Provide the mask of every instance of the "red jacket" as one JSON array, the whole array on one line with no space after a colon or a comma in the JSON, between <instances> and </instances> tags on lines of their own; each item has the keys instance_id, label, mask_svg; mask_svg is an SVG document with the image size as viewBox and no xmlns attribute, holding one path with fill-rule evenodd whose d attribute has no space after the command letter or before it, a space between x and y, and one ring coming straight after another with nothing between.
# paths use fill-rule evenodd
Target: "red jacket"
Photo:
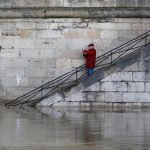
<instances>
[{"instance_id":1,"label":"red jacket","mask_svg":"<svg viewBox=\"0 0 150 150\"><path fill-rule=\"evenodd\" d=\"M92 50L85 50L83 51L83 55L86 59L86 67L89 68L94 68L95 67L96 57L96 50L94 49L90 49Z\"/></svg>"}]
</instances>

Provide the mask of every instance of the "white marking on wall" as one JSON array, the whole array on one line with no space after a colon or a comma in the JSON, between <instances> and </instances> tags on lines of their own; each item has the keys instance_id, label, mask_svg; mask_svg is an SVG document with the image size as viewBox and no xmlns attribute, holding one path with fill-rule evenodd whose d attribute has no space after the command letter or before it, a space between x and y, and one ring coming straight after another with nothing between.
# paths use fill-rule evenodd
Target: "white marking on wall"
<instances>
[{"instance_id":1,"label":"white marking on wall","mask_svg":"<svg viewBox=\"0 0 150 150\"><path fill-rule=\"evenodd\" d=\"M22 79L18 73L16 73L17 86L18 87L20 83L20 82Z\"/></svg>"}]
</instances>

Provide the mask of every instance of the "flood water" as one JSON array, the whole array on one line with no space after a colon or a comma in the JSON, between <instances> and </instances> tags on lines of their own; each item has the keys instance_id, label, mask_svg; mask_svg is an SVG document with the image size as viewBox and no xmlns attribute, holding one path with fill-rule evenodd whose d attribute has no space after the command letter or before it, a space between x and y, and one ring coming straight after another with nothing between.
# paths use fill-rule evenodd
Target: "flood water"
<instances>
[{"instance_id":1,"label":"flood water","mask_svg":"<svg viewBox=\"0 0 150 150\"><path fill-rule=\"evenodd\" d=\"M93 111L77 109L67 108L66 109L60 108L50 109L52 108L39 108L38 111L29 108L19 109L15 108L11 110L1 106L0 109L0 150L150 150L150 110L138 110L140 109L132 110L99 110Z\"/></svg>"}]
</instances>

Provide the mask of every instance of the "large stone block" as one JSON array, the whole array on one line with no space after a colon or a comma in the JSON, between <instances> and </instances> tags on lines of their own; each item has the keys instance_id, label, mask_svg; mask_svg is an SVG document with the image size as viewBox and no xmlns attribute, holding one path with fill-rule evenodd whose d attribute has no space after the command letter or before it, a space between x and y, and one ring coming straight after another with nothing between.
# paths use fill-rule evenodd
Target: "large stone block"
<instances>
[{"instance_id":1,"label":"large stone block","mask_svg":"<svg viewBox=\"0 0 150 150\"><path fill-rule=\"evenodd\" d=\"M144 84L146 83L142 82L128 82L128 91L135 92L144 92Z\"/></svg>"},{"instance_id":2,"label":"large stone block","mask_svg":"<svg viewBox=\"0 0 150 150\"><path fill-rule=\"evenodd\" d=\"M145 92L149 92L150 94L150 82L145 82Z\"/></svg>"},{"instance_id":3,"label":"large stone block","mask_svg":"<svg viewBox=\"0 0 150 150\"><path fill-rule=\"evenodd\" d=\"M40 54L40 50L38 49L20 49L20 58L40 58L41 57Z\"/></svg>"},{"instance_id":4,"label":"large stone block","mask_svg":"<svg viewBox=\"0 0 150 150\"><path fill-rule=\"evenodd\" d=\"M0 68L4 68L3 67L7 68L8 66L8 68L13 67L23 67L27 65L28 65L28 60L24 59L14 59L10 58L12 59L8 58L3 59L5 58L1 59L0 60Z\"/></svg>"},{"instance_id":5,"label":"large stone block","mask_svg":"<svg viewBox=\"0 0 150 150\"><path fill-rule=\"evenodd\" d=\"M102 30L110 30L108 31L113 30L111 31L116 30L114 31L123 30L131 30L131 23L100 23L102 24L98 25L98 29L99 28Z\"/></svg>"},{"instance_id":6,"label":"large stone block","mask_svg":"<svg viewBox=\"0 0 150 150\"><path fill-rule=\"evenodd\" d=\"M78 28L80 29L64 29L63 32L63 38L72 39L92 39L95 38L93 39L100 38L100 30L94 29L84 29Z\"/></svg>"},{"instance_id":7,"label":"large stone block","mask_svg":"<svg viewBox=\"0 0 150 150\"><path fill-rule=\"evenodd\" d=\"M0 53L0 57L3 58L18 58L19 56L19 50L17 49L2 49Z\"/></svg>"},{"instance_id":8,"label":"large stone block","mask_svg":"<svg viewBox=\"0 0 150 150\"><path fill-rule=\"evenodd\" d=\"M34 89L32 88L18 87L12 87L14 88L10 87L7 87L6 91L7 89L6 97L7 99L11 99L11 100L23 95L28 92Z\"/></svg>"},{"instance_id":9,"label":"large stone block","mask_svg":"<svg viewBox=\"0 0 150 150\"><path fill-rule=\"evenodd\" d=\"M6 68L6 77L12 77L12 78L16 77L16 73L17 73L22 77L24 77L24 68L20 67L22 68L15 67L11 67L9 68L10 67Z\"/></svg>"},{"instance_id":10,"label":"large stone block","mask_svg":"<svg viewBox=\"0 0 150 150\"><path fill-rule=\"evenodd\" d=\"M56 49L42 49L44 50L40 50L40 58L47 58L45 59L50 58L58 58L59 50L57 49L58 50L56 53ZM58 53L57 54L57 52L58 52Z\"/></svg>"},{"instance_id":11,"label":"large stone block","mask_svg":"<svg viewBox=\"0 0 150 150\"><path fill-rule=\"evenodd\" d=\"M47 69L41 68L33 68L29 67L31 68L28 67L26 68L25 69L25 75L23 76L28 77L46 77L47 75Z\"/></svg>"},{"instance_id":12,"label":"large stone block","mask_svg":"<svg viewBox=\"0 0 150 150\"><path fill-rule=\"evenodd\" d=\"M96 83L88 87L83 90L84 92L87 91L87 92L90 91L88 92L95 91L99 91L100 90L99 87L99 82Z\"/></svg>"},{"instance_id":13,"label":"large stone block","mask_svg":"<svg viewBox=\"0 0 150 150\"><path fill-rule=\"evenodd\" d=\"M61 68L71 68L72 67L71 63L71 59L57 59L56 62L56 67Z\"/></svg>"},{"instance_id":14,"label":"large stone block","mask_svg":"<svg viewBox=\"0 0 150 150\"><path fill-rule=\"evenodd\" d=\"M1 31L1 38L4 39L16 39L20 38L21 35L19 31Z\"/></svg>"},{"instance_id":15,"label":"large stone block","mask_svg":"<svg viewBox=\"0 0 150 150\"><path fill-rule=\"evenodd\" d=\"M85 101L94 102L103 102L105 99L105 93L103 92L97 92L99 91L95 92L94 91L92 92L88 91L90 92L85 92Z\"/></svg>"},{"instance_id":16,"label":"large stone block","mask_svg":"<svg viewBox=\"0 0 150 150\"><path fill-rule=\"evenodd\" d=\"M101 28L101 23L97 22L88 22L88 28L92 28L99 29Z\"/></svg>"},{"instance_id":17,"label":"large stone block","mask_svg":"<svg viewBox=\"0 0 150 150\"><path fill-rule=\"evenodd\" d=\"M121 6L128 7L135 7L135 0L129 1L131 0L116 0L116 3L118 7L123 7Z\"/></svg>"},{"instance_id":18,"label":"large stone block","mask_svg":"<svg viewBox=\"0 0 150 150\"><path fill-rule=\"evenodd\" d=\"M60 30L43 30L42 33L42 38L62 38L62 34Z\"/></svg>"},{"instance_id":19,"label":"large stone block","mask_svg":"<svg viewBox=\"0 0 150 150\"><path fill-rule=\"evenodd\" d=\"M120 91L124 92L127 91L127 82L100 82L100 91L106 91L104 92L111 91L109 92L113 91L116 92Z\"/></svg>"},{"instance_id":20,"label":"large stone block","mask_svg":"<svg viewBox=\"0 0 150 150\"><path fill-rule=\"evenodd\" d=\"M59 48L62 47L58 44L62 43L57 41L59 40L55 39L35 39L35 48L40 49L40 48L45 49L56 49L58 46ZM65 43L65 40L62 41ZM63 47L63 42L62 45Z\"/></svg>"},{"instance_id":21,"label":"large stone block","mask_svg":"<svg viewBox=\"0 0 150 150\"><path fill-rule=\"evenodd\" d=\"M6 96L6 88L5 88L1 86L0 85L0 98L5 98ZM1 85L1 81L0 84Z\"/></svg>"},{"instance_id":22,"label":"large stone block","mask_svg":"<svg viewBox=\"0 0 150 150\"><path fill-rule=\"evenodd\" d=\"M6 77L6 69L3 65L3 67L0 67L0 78L5 77Z\"/></svg>"},{"instance_id":23,"label":"large stone block","mask_svg":"<svg viewBox=\"0 0 150 150\"><path fill-rule=\"evenodd\" d=\"M36 59L33 58L31 59L30 60L28 64L28 66L33 67L39 67L48 68L52 70L52 68L55 68L56 66L56 59L54 58L34 58Z\"/></svg>"},{"instance_id":24,"label":"large stone block","mask_svg":"<svg viewBox=\"0 0 150 150\"><path fill-rule=\"evenodd\" d=\"M72 67L75 68L80 66L84 64L85 64L85 60L81 59L73 59L71 60L72 64Z\"/></svg>"},{"instance_id":25,"label":"large stone block","mask_svg":"<svg viewBox=\"0 0 150 150\"><path fill-rule=\"evenodd\" d=\"M115 73L114 73L111 75L102 80L103 81L132 81L132 72L117 72Z\"/></svg>"},{"instance_id":26,"label":"large stone block","mask_svg":"<svg viewBox=\"0 0 150 150\"><path fill-rule=\"evenodd\" d=\"M6 22L8 21L1 23L0 22L0 27L2 31L16 31L17 30L16 25L16 23L11 21Z\"/></svg>"},{"instance_id":27,"label":"large stone block","mask_svg":"<svg viewBox=\"0 0 150 150\"><path fill-rule=\"evenodd\" d=\"M115 17L114 22L119 23L138 23L142 22L140 18L116 18Z\"/></svg>"},{"instance_id":28,"label":"large stone block","mask_svg":"<svg viewBox=\"0 0 150 150\"><path fill-rule=\"evenodd\" d=\"M47 22L37 22L36 27L37 30L42 29L42 30L50 28L49 27L49 23Z\"/></svg>"},{"instance_id":29,"label":"large stone block","mask_svg":"<svg viewBox=\"0 0 150 150\"><path fill-rule=\"evenodd\" d=\"M105 102L122 102L123 101L122 96L122 92L105 92Z\"/></svg>"},{"instance_id":30,"label":"large stone block","mask_svg":"<svg viewBox=\"0 0 150 150\"><path fill-rule=\"evenodd\" d=\"M150 24L144 23L142 24L132 24L132 30L136 30L143 31L147 30L147 32L150 28Z\"/></svg>"},{"instance_id":31,"label":"large stone block","mask_svg":"<svg viewBox=\"0 0 150 150\"><path fill-rule=\"evenodd\" d=\"M34 39L18 39L13 41L15 42L13 43L14 45L13 44L14 48L34 48Z\"/></svg>"},{"instance_id":32,"label":"large stone block","mask_svg":"<svg viewBox=\"0 0 150 150\"><path fill-rule=\"evenodd\" d=\"M14 40L10 38L8 39L0 39L0 43L2 47L8 49L6 48L10 48L14 47Z\"/></svg>"},{"instance_id":33,"label":"large stone block","mask_svg":"<svg viewBox=\"0 0 150 150\"><path fill-rule=\"evenodd\" d=\"M150 19L148 18L141 18L141 22L144 23L150 23Z\"/></svg>"},{"instance_id":34,"label":"large stone block","mask_svg":"<svg viewBox=\"0 0 150 150\"><path fill-rule=\"evenodd\" d=\"M146 79L146 77L145 72L133 72L133 81L145 81Z\"/></svg>"},{"instance_id":35,"label":"large stone block","mask_svg":"<svg viewBox=\"0 0 150 150\"><path fill-rule=\"evenodd\" d=\"M41 86L43 83L43 79L41 78L28 78L28 86L31 88L35 88Z\"/></svg>"},{"instance_id":36,"label":"large stone block","mask_svg":"<svg viewBox=\"0 0 150 150\"><path fill-rule=\"evenodd\" d=\"M21 78L19 85L18 84L17 82L17 78L8 78L5 77L1 78L1 86L8 88L6 87L13 87L11 88L17 87L17 84L19 87L28 87L28 79L26 78Z\"/></svg>"},{"instance_id":37,"label":"large stone block","mask_svg":"<svg viewBox=\"0 0 150 150\"><path fill-rule=\"evenodd\" d=\"M138 93L134 92L136 93L123 93L123 102L150 102L150 93L144 93L136 92Z\"/></svg>"},{"instance_id":38,"label":"large stone block","mask_svg":"<svg viewBox=\"0 0 150 150\"><path fill-rule=\"evenodd\" d=\"M69 101L73 102L77 101L75 102L84 101L85 101L85 97L83 93L81 92L77 93L76 93L70 96L65 98L65 101Z\"/></svg>"},{"instance_id":39,"label":"large stone block","mask_svg":"<svg viewBox=\"0 0 150 150\"><path fill-rule=\"evenodd\" d=\"M26 29L21 29L20 31L19 29L19 34L21 39L30 39L39 38L35 35L37 35L36 30Z\"/></svg>"},{"instance_id":40,"label":"large stone block","mask_svg":"<svg viewBox=\"0 0 150 150\"><path fill-rule=\"evenodd\" d=\"M0 3L0 8L10 8L11 6L11 0L1 0Z\"/></svg>"},{"instance_id":41,"label":"large stone block","mask_svg":"<svg viewBox=\"0 0 150 150\"><path fill-rule=\"evenodd\" d=\"M53 22L49 24L49 29L55 30L59 30L60 29L61 31L61 28L58 27L59 24L55 22L53 24Z\"/></svg>"},{"instance_id":42,"label":"large stone block","mask_svg":"<svg viewBox=\"0 0 150 150\"><path fill-rule=\"evenodd\" d=\"M36 29L36 22L17 22L16 24L16 28L19 29Z\"/></svg>"},{"instance_id":43,"label":"large stone block","mask_svg":"<svg viewBox=\"0 0 150 150\"><path fill-rule=\"evenodd\" d=\"M77 39L79 38L75 39L69 39L69 37L66 41L66 47L65 47L68 52L72 50L72 51L76 52L78 50L80 53L81 55L82 51L80 50L85 49L86 49L88 44L92 42L96 43L95 42L95 40L93 39Z\"/></svg>"},{"instance_id":44,"label":"large stone block","mask_svg":"<svg viewBox=\"0 0 150 150\"><path fill-rule=\"evenodd\" d=\"M129 40L134 38L139 35L138 34L136 31L119 31L119 35L118 39L121 40L119 39L123 40L126 39L124 40Z\"/></svg>"},{"instance_id":45,"label":"large stone block","mask_svg":"<svg viewBox=\"0 0 150 150\"><path fill-rule=\"evenodd\" d=\"M84 7L82 6L86 7L90 7L88 6L92 7L92 6L96 7L100 5L101 4L103 6L101 2L101 1L94 0L92 1L87 0L81 1L77 0L77 1L68 0L64 0L64 6L67 7L82 7L80 6Z\"/></svg>"},{"instance_id":46,"label":"large stone block","mask_svg":"<svg viewBox=\"0 0 150 150\"><path fill-rule=\"evenodd\" d=\"M65 68L67 67L63 68L56 68L55 72L55 76L58 77L61 75L68 73L70 70L71 72L71 68ZM75 77L74 75L73 77Z\"/></svg>"},{"instance_id":47,"label":"large stone block","mask_svg":"<svg viewBox=\"0 0 150 150\"><path fill-rule=\"evenodd\" d=\"M119 38L118 37L118 32L116 31L101 31L100 37L106 39L104 38L108 39L106 38L113 39Z\"/></svg>"}]
</instances>

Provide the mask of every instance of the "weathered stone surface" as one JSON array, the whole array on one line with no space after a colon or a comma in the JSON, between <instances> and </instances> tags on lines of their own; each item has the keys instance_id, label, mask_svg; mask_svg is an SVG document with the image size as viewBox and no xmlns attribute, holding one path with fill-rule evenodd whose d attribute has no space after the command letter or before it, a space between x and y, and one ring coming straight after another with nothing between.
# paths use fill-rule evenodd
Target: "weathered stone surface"
<instances>
[{"instance_id":1,"label":"weathered stone surface","mask_svg":"<svg viewBox=\"0 0 150 150\"><path fill-rule=\"evenodd\" d=\"M57 30L46 30L42 31L41 35L42 33L42 38L58 38L58 39L62 37L62 35L61 31Z\"/></svg>"},{"instance_id":2,"label":"weathered stone surface","mask_svg":"<svg viewBox=\"0 0 150 150\"><path fill-rule=\"evenodd\" d=\"M86 62L82 59L72 59L72 67L74 68L75 66L75 68L80 66L84 64Z\"/></svg>"},{"instance_id":3,"label":"weathered stone surface","mask_svg":"<svg viewBox=\"0 0 150 150\"><path fill-rule=\"evenodd\" d=\"M146 83L142 82L129 82L128 85L128 91L131 92L129 91L134 92L144 92L144 84Z\"/></svg>"},{"instance_id":4,"label":"weathered stone surface","mask_svg":"<svg viewBox=\"0 0 150 150\"><path fill-rule=\"evenodd\" d=\"M122 98L122 93L120 92L106 92L105 95L105 102L122 102L123 101Z\"/></svg>"},{"instance_id":5,"label":"weathered stone surface","mask_svg":"<svg viewBox=\"0 0 150 150\"><path fill-rule=\"evenodd\" d=\"M137 7L144 7L149 6L149 1L147 0L139 1L141 0L131 0L133 1L127 0L101 0L103 1L95 0L92 1L88 0L81 0L83 1L77 0L78 1L72 0L42 0L44 1L36 0L19 0L21 1L13 0L1 0L1 4L0 6L1 8L6 7L10 8L11 7L44 7L62 7L60 6L67 7L100 7L130 7L128 6Z\"/></svg>"},{"instance_id":6,"label":"weathered stone surface","mask_svg":"<svg viewBox=\"0 0 150 150\"><path fill-rule=\"evenodd\" d=\"M99 82L96 83L84 89L83 91L88 91L86 92L90 91L89 92L95 91L99 91L100 89L100 87Z\"/></svg>"},{"instance_id":7,"label":"weathered stone surface","mask_svg":"<svg viewBox=\"0 0 150 150\"><path fill-rule=\"evenodd\" d=\"M150 102L150 93L142 93L136 92L138 93L123 93L123 102L140 102L138 103L145 102Z\"/></svg>"},{"instance_id":8,"label":"weathered stone surface","mask_svg":"<svg viewBox=\"0 0 150 150\"><path fill-rule=\"evenodd\" d=\"M22 77L24 77L24 68L20 67L22 68L15 67L13 68L7 68L6 71L6 77L13 77L11 78L16 77L16 73L17 73Z\"/></svg>"},{"instance_id":9,"label":"weathered stone surface","mask_svg":"<svg viewBox=\"0 0 150 150\"><path fill-rule=\"evenodd\" d=\"M19 50L17 49L13 50L15 49L2 49L0 53L0 57L3 58L18 58L19 56Z\"/></svg>"},{"instance_id":10,"label":"weathered stone surface","mask_svg":"<svg viewBox=\"0 0 150 150\"><path fill-rule=\"evenodd\" d=\"M42 85L43 84L43 80L44 79L40 78L36 77L38 78L34 77L35 78L31 77L33 78L28 78L28 86L32 88L35 88Z\"/></svg>"},{"instance_id":11,"label":"weathered stone surface","mask_svg":"<svg viewBox=\"0 0 150 150\"><path fill-rule=\"evenodd\" d=\"M70 96L66 98L65 97L65 101L76 102L85 101L86 100L83 93L79 92L80 93L73 94Z\"/></svg>"},{"instance_id":12,"label":"weathered stone surface","mask_svg":"<svg viewBox=\"0 0 150 150\"><path fill-rule=\"evenodd\" d=\"M118 39L121 40L119 39L123 40L127 40L125 39L129 40L134 38L137 37L138 33L135 31L119 31Z\"/></svg>"},{"instance_id":13,"label":"weathered stone surface","mask_svg":"<svg viewBox=\"0 0 150 150\"><path fill-rule=\"evenodd\" d=\"M25 68L25 75L23 76L28 77L46 77L46 73L47 69L41 68L31 68L27 67L29 68Z\"/></svg>"},{"instance_id":14,"label":"weathered stone surface","mask_svg":"<svg viewBox=\"0 0 150 150\"><path fill-rule=\"evenodd\" d=\"M15 78L8 78L5 77L1 78L1 86L6 87L4 88L9 87L13 87L11 88L17 87L17 79ZM28 79L26 78L21 78L21 80L18 86L21 87L28 87Z\"/></svg>"},{"instance_id":15,"label":"weathered stone surface","mask_svg":"<svg viewBox=\"0 0 150 150\"><path fill-rule=\"evenodd\" d=\"M18 52L20 52L20 58L29 58L27 59L34 58L32 59L36 58L40 58L40 50L38 49L22 49Z\"/></svg>"},{"instance_id":16,"label":"weathered stone surface","mask_svg":"<svg viewBox=\"0 0 150 150\"><path fill-rule=\"evenodd\" d=\"M145 92L150 92L150 82L145 82Z\"/></svg>"},{"instance_id":17,"label":"weathered stone surface","mask_svg":"<svg viewBox=\"0 0 150 150\"><path fill-rule=\"evenodd\" d=\"M19 48L34 48L34 40L32 39L16 39L18 40L14 40L13 47L18 49Z\"/></svg>"},{"instance_id":18,"label":"weathered stone surface","mask_svg":"<svg viewBox=\"0 0 150 150\"><path fill-rule=\"evenodd\" d=\"M69 59L58 59L56 62L56 67L61 68L71 68L72 67L71 64L71 60Z\"/></svg>"},{"instance_id":19,"label":"weathered stone surface","mask_svg":"<svg viewBox=\"0 0 150 150\"><path fill-rule=\"evenodd\" d=\"M14 88L10 87L7 87L6 92L7 90L7 93L5 97L6 99L10 99L11 100L24 94L25 93L30 92L28 91L34 90L32 88L18 87L12 87Z\"/></svg>"},{"instance_id":20,"label":"weathered stone surface","mask_svg":"<svg viewBox=\"0 0 150 150\"><path fill-rule=\"evenodd\" d=\"M133 81L145 81L146 79L145 72L133 72Z\"/></svg>"},{"instance_id":21,"label":"weathered stone surface","mask_svg":"<svg viewBox=\"0 0 150 150\"><path fill-rule=\"evenodd\" d=\"M16 28L19 29L27 29L25 30L30 29L36 29L36 22L17 22L16 24Z\"/></svg>"},{"instance_id":22,"label":"weathered stone surface","mask_svg":"<svg viewBox=\"0 0 150 150\"><path fill-rule=\"evenodd\" d=\"M150 28L150 24L142 23L144 24L139 24L135 23L137 24L132 24L132 30L140 30L138 31L143 30L149 30Z\"/></svg>"},{"instance_id":23,"label":"weathered stone surface","mask_svg":"<svg viewBox=\"0 0 150 150\"><path fill-rule=\"evenodd\" d=\"M5 88L1 86L0 89L0 96L1 98L5 98L7 94L6 91L6 89ZM1 84L1 83L0 82L0 84Z\"/></svg>"},{"instance_id":24,"label":"weathered stone surface","mask_svg":"<svg viewBox=\"0 0 150 150\"><path fill-rule=\"evenodd\" d=\"M100 82L100 91L111 91L109 92L113 91L116 92L120 91L124 92L127 91L127 83L125 82Z\"/></svg>"},{"instance_id":25,"label":"weathered stone surface","mask_svg":"<svg viewBox=\"0 0 150 150\"><path fill-rule=\"evenodd\" d=\"M49 24L44 22L38 22L36 25L36 29L38 29L39 31L39 29L43 30L44 29L48 29L49 28Z\"/></svg>"},{"instance_id":26,"label":"weathered stone surface","mask_svg":"<svg viewBox=\"0 0 150 150\"><path fill-rule=\"evenodd\" d=\"M144 22L146 20L150 20L148 18L146 19L142 19L142 21L141 20L140 18L115 18L114 22L122 23L120 22L125 23L137 23Z\"/></svg>"},{"instance_id":27,"label":"weathered stone surface","mask_svg":"<svg viewBox=\"0 0 150 150\"><path fill-rule=\"evenodd\" d=\"M107 22L109 23L101 23L98 25L98 29L99 28L103 30L131 30L131 22L129 23L123 23L125 22L121 23L113 23Z\"/></svg>"},{"instance_id":28,"label":"weathered stone surface","mask_svg":"<svg viewBox=\"0 0 150 150\"><path fill-rule=\"evenodd\" d=\"M118 32L116 31L101 31L100 38L103 38L106 39L104 38L108 39L106 38L110 39L114 39L118 38Z\"/></svg>"},{"instance_id":29,"label":"weathered stone surface","mask_svg":"<svg viewBox=\"0 0 150 150\"><path fill-rule=\"evenodd\" d=\"M105 101L105 93L103 92L91 92L93 91L89 92L91 91L85 93L86 97L85 95L85 101L90 102L101 102Z\"/></svg>"},{"instance_id":30,"label":"weathered stone surface","mask_svg":"<svg viewBox=\"0 0 150 150\"><path fill-rule=\"evenodd\" d=\"M102 80L103 81L132 81L132 72L117 72L109 76Z\"/></svg>"},{"instance_id":31,"label":"weathered stone surface","mask_svg":"<svg viewBox=\"0 0 150 150\"><path fill-rule=\"evenodd\" d=\"M88 39L86 38L91 39L96 38L100 38L100 31L95 29L96 30L88 29L65 29L63 32L63 37L69 39Z\"/></svg>"}]
</instances>

